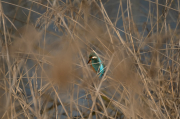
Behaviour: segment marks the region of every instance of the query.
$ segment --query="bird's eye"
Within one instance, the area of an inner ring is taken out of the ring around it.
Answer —
[[[92,59],[97,59],[97,57],[95,56],[93,56]]]

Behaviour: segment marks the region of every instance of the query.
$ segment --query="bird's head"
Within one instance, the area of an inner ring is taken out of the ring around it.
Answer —
[[[98,56],[94,53],[92,53],[89,55],[89,59],[88,63],[93,62],[91,63],[95,63],[99,62]]]

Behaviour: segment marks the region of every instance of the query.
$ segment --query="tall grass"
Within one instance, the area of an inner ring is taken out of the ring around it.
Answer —
[[[55,119],[66,118],[75,119],[82,118],[123,119],[129,118],[130,119],[175,119],[179,119],[180,105],[179,92],[180,88],[179,84],[180,80],[180,54],[179,15],[179,0],[138,0],[138,4],[132,0],[60,0],[21,0],[13,1],[9,0],[5,1],[0,0],[0,30],[1,34],[0,51],[0,117],[3,119],[15,119],[34,118],[41,119],[57,118]],[[95,74],[87,63],[90,52],[96,52],[101,59],[105,66],[105,72],[102,78]]]

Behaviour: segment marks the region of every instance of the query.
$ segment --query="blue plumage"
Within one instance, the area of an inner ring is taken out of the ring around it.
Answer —
[[[104,65],[98,56],[94,53],[94,52],[89,55],[89,59],[88,63],[92,62],[91,63],[91,65],[93,69],[97,74],[98,72],[99,77],[101,78],[103,75],[105,71],[104,69]]]

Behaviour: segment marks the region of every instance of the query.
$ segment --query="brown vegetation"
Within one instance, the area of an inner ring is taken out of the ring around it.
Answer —
[[[9,1],[0,1],[0,23],[1,21],[0,31],[2,34],[0,37],[0,47],[1,51],[0,64],[0,116],[2,119],[17,118],[49,118],[90,118],[102,118],[115,119],[119,118],[146,119],[160,119],[172,118],[170,119],[180,118],[179,113],[180,99],[179,101],[180,63],[180,48],[178,24],[179,24],[178,18],[174,17],[171,13],[179,13],[179,7],[174,6],[173,0],[168,1],[163,5],[157,2],[146,1],[150,7],[145,14],[147,21],[142,23],[138,23],[134,20],[133,9],[134,5],[132,0],[126,0],[114,1],[110,4],[108,0],[102,1],[92,0],[70,0],[65,3],[61,0],[29,0],[30,8],[27,6],[21,6],[24,4],[22,0],[18,0],[16,4]],[[87,63],[90,52],[96,52],[101,59],[105,66],[105,72],[103,77],[99,78],[91,69]],[[12,14],[5,12],[2,4],[10,5],[16,8]],[[173,17],[177,19],[176,27],[171,28],[171,23],[167,20]],[[34,14],[39,15],[37,20],[33,23],[35,18],[31,18]],[[156,13],[152,12],[152,7],[156,9]],[[114,9],[117,13],[111,14]],[[112,9],[107,9],[109,4]],[[123,26],[117,26],[120,22]],[[22,26],[18,25],[20,21]],[[126,9],[122,8],[126,5]],[[164,8],[160,11],[160,7]]]

